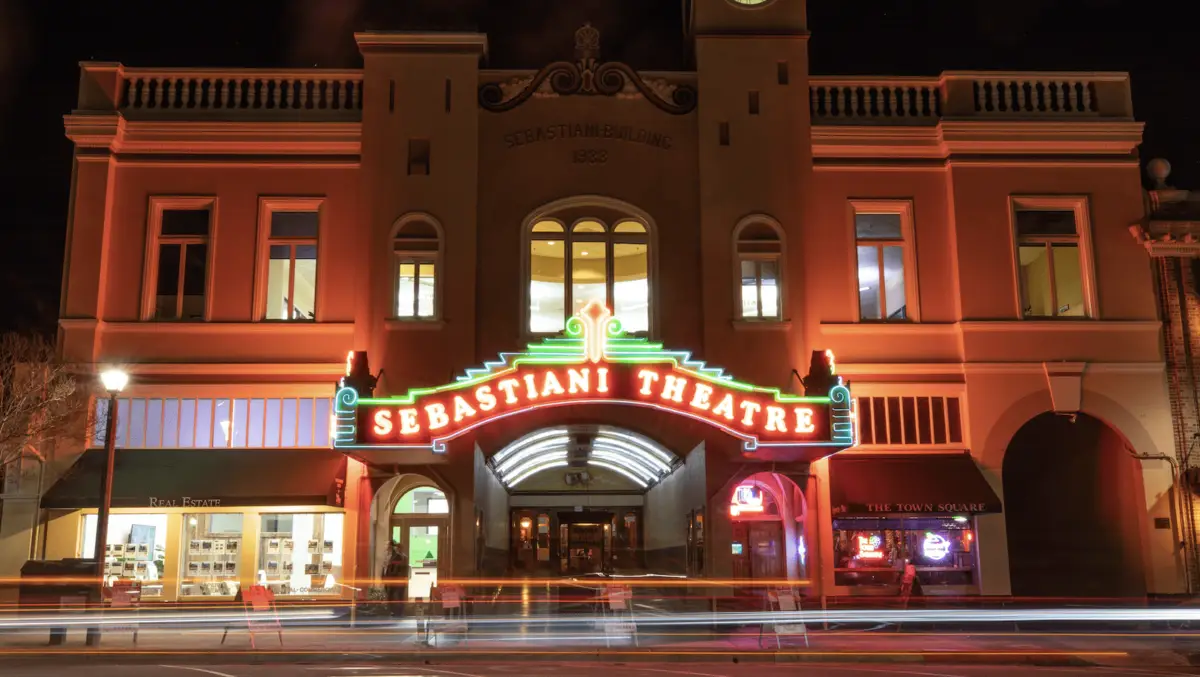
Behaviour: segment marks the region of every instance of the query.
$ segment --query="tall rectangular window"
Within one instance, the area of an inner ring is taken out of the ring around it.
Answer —
[[[157,320],[201,321],[205,318],[209,237],[210,231],[211,201],[201,208],[188,208],[156,207],[157,231],[155,240],[156,268],[153,286],[154,300],[150,316]]]
[[[393,247],[395,259],[394,316],[399,319],[420,320],[434,320],[439,316],[438,279],[438,263],[440,256],[440,229],[432,223],[425,220],[415,218],[406,221],[400,225],[393,240]]]
[[[906,203],[897,203],[893,206],[858,202],[855,206],[854,222],[855,232],[858,294],[861,321],[900,321],[915,320],[915,258],[912,251],[911,211]]]
[[[1081,236],[1076,210],[1071,208],[1030,208],[1017,201],[1014,216],[1017,244],[1018,272],[1023,317],[1084,317],[1089,315],[1084,275]]]
[[[270,213],[270,226],[267,250],[267,278],[265,319],[272,320],[312,321],[316,319],[315,312],[317,265],[317,244],[320,216],[319,211],[275,211]]]
[[[781,318],[781,288],[782,238],[781,231],[773,224],[763,221],[750,221],[736,229],[735,244],[738,260],[738,268],[740,307],[740,317],[744,320],[777,320]]]

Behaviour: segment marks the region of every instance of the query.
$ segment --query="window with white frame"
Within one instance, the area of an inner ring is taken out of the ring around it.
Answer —
[[[1016,240],[1017,266],[1022,316],[1027,318],[1086,317],[1091,315],[1086,270],[1086,233],[1083,226],[1083,201],[1078,199],[1030,199],[1015,198],[1013,202],[1013,218]]]
[[[152,209],[153,227],[153,303],[147,316],[157,320],[203,321],[205,316],[212,200],[208,199],[158,200]]]
[[[856,250],[858,295],[861,321],[901,321],[916,320],[915,259],[913,255],[911,213],[908,203],[882,203],[858,202],[853,204]]]
[[[118,398],[116,446],[122,448],[294,448],[329,447],[333,428],[331,399],[325,398]],[[92,436],[92,447],[105,445],[109,399],[97,399]]]
[[[393,241],[395,261],[394,313],[396,318],[414,320],[432,320],[438,317],[440,304],[437,272],[441,238],[436,225],[424,220],[411,220],[400,224]]]
[[[649,233],[645,224],[629,218],[607,223],[595,218],[582,218],[568,226],[559,220],[545,219],[532,223],[529,235],[529,331],[533,333],[555,333],[563,331],[567,318],[575,314],[592,299],[606,304],[620,320],[628,333],[648,332],[650,318]]]
[[[264,317],[268,320],[301,321],[312,321],[316,320],[317,249],[320,215],[319,210],[282,210],[270,210],[266,248],[266,300]]]
[[[770,222],[754,220],[745,222],[738,227],[735,233],[735,246],[737,254],[739,287],[739,317],[745,320],[779,320],[782,315],[782,258],[783,246],[781,233],[776,225]]]

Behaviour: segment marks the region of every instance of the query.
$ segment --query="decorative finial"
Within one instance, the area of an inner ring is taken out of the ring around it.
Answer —
[[[575,44],[576,56],[578,60],[598,59],[600,54],[600,34],[599,30],[592,26],[589,21],[575,32]]]
[[[1168,188],[1166,181],[1170,174],[1171,170],[1171,165],[1167,160],[1160,158],[1150,160],[1147,164],[1146,169],[1147,174],[1155,183],[1155,189],[1164,189]]]

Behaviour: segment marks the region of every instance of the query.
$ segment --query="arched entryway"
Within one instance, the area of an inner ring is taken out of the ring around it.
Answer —
[[[415,474],[403,474],[392,478],[383,484],[377,492],[372,507],[372,514],[374,526],[373,576],[379,576],[388,559],[390,546],[396,544],[407,554],[412,575],[428,576],[435,583],[439,571],[449,576],[451,512],[452,502],[444,490],[428,477]]]
[[[1089,597],[1145,596],[1146,586],[1141,543],[1140,516],[1143,510],[1142,471],[1123,437],[1104,422],[1082,413],[1070,416],[1045,413],[1032,419],[1019,429],[1008,446],[1003,463],[1004,510],[1006,522],[1012,593],[1016,596]]]
[[[805,502],[802,490],[789,478],[774,472],[760,472],[743,479],[734,489],[730,501],[729,512],[732,523],[732,572],[734,578],[757,580],[795,580],[807,577],[807,550],[804,531]]]

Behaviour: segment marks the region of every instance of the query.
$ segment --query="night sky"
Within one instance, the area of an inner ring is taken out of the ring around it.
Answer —
[[[682,31],[682,0],[221,0],[121,0],[108,3],[77,0],[0,0],[0,239],[0,328],[55,329],[69,191],[71,146],[63,134],[62,116],[74,107],[80,60],[119,61],[132,66],[360,67],[352,32],[365,29],[427,29],[482,30],[490,34],[490,67],[537,67],[549,60],[572,56],[572,31],[587,20],[601,29],[603,57],[647,69],[688,68],[688,50]],[[1200,189],[1200,137],[1194,125],[1200,60],[1195,25],[1163,4],[1118,0],[809,0],[812,72],[818,74],[934,75],[941,71],[970,69],[1128,71],[1132,74],[1135,115],[1147,124],[1141,158],[1166,157],[1173,163],[1172,184]]]

